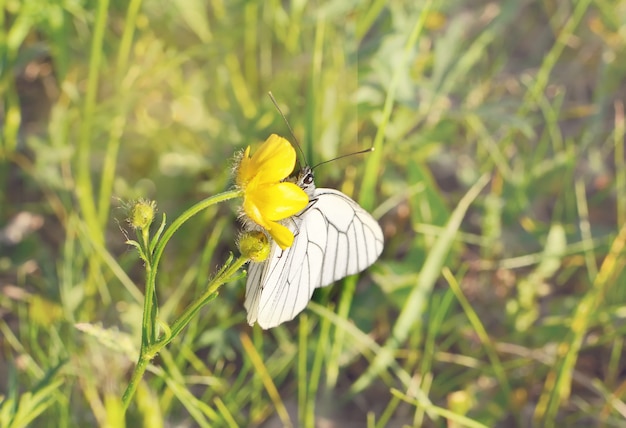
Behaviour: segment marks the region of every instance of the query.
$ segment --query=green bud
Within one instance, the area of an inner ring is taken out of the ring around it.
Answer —
[[[240,237],[238,243],[239,249],[242,255],[254,262],[262,262],[268,258],[270,251],[270,243],[265,233],[258,231],[250,231],[248,232],[244,232]]]
[[[135,203],[130,212],[129,222],[134,228],[143,230],[148,228],[151,224],[153,222],[156,208],[156,204],[154,201],[140,200]]]

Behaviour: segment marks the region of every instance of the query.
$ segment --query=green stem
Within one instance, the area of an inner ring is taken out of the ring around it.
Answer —
[[[123,406],[125,411],[128,407],[131,399],[134,395],[141,379],[147,368],[150,359],[144,355],[140,355],[138,362],[132,374],[131,378],[125,391],[122,398]]]
[[[220,275],[211,280],[205,292],[197,299],[188,306],[183,313],[171,326],[171,334],[162,338],[149,349],[149,353],[155,355],[165,346],[171,342],[186,326],[197,312],[209,301],[213,298],[219,287],[230,280],[235,274],[245,263],[250,260],[246,257],[240,257],[232,264]]]
[[[209,284],[206,291],[197,299],[188,306],[183,313],[174,323],[171,327],[171,332],[160,340],[147,348],[143,348],[126,390],[123,395],[122,400],[124,409],[127,409],[140,381],[148,366],[149,362],[183,330],[199,310],[215,296],[219,287],[230,280],[235,274],[249,259],[245,257],[240,257],[221,274],[214,278]]]
[[[146,283],[143,318],[144,325],[144,332],[142,339],[142,349],[146,348],[156,341],[155,327],[156,321],[156,311],[153,310],[156,285],[156,277],[160,261],[166,245],[177,230],[187,221],[192,217],[201,211],[217,203],[225,201],[240,196],[241,192],[238,190],[231,190],[205,199],[194,205],[181,214],[165,231],[155,248],[152,256],[150,265],[146,267],[147,279]]]
[[[167,244],[177,230],[189,219],[203,210],[215,204],[241,196],[241,190],[231,190],[202,200],[185,211],[166,229],[157,244],[152,255],[149,254],[150,243],[146,242],[142,243],[147,255],[146,268],[146,285],[144,293],[144,304],[142,326],[142,340],[139,359],[122,399],[124,408],[127,409],[146,368],[150,360],[182,330],[190,320],[189,314],[194,315],[199,309],[217,289],[221,285],[229,279],[248,259],[240,259],[212,280],[203,296],[187,308],[182,316],[175,322],[170,335],[158,342],[156,338],[156,316],[157,312],[155,306],[156,276],[161,257]]]
[[[189,219],[203,210],[215,204],[241,196],[242,192],[239,190],[230,190],[205,199],[194,205],[181,214],[163,234],[163,235],[155,249],[152,261],[154,272],[153,276],[155,276],[157,268],[164,250],[165,246],[175,232]]]

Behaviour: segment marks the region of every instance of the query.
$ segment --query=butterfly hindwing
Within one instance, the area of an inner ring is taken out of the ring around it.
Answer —
[[[301,217],[295,217],[287,225],[294,233],[296,237],[291,247],[283,250],[274,242],[271,243],[270,253],[267,260],[261,263],[251,263],[249,268],[247,285],[245,306],[248,312],[248,323],[252,325],[255,321],[264,328],[270,328],[292,319],[305,308],[313,293],[315,287],[310,285],[312,276],[319,274],[319,270],[314,267],[316,263],[320,263],[320,249],[313,244],[309,250],[309,232],[304,225]]]

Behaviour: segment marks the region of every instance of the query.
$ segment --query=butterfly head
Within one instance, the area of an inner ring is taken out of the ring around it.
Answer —
[[[304,190],[307,195],[312,198],[315,191],[314,174],[312,168],[308,166],[306,166],[299,172],[296,183],[300,188]]]

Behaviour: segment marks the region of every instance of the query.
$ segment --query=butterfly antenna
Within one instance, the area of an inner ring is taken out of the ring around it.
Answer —
[[[355,155],[363,154],[367,153],[372,152],[374,151],[374,147],[370,147],[370,148],[355,152],[342,155],[332,159],[321,162],[317,164],[311,168],[313,170],[318,167],[324,164],[338,160],[347,157]]]
[[[302,149],[289,123],[285,115],[280,108],[278,104],[271,91],[269,91],[268,94],[274,105],[282,117],[291,135],[295,142],[295,144],[301,154],[303,160],[307,160]],[[301,166],[298,160],[298,164],[301,170]]]

